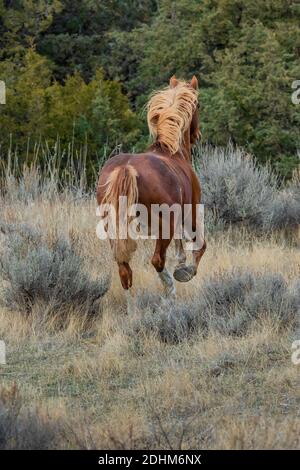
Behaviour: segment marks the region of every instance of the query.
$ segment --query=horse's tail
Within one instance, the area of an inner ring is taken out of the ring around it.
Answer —
[[[115,222],[116,238],[110,240],[114,256],[117,262],[129,262],[132,254],[136,248],[136,241],[129,237],[128,232],[128,223],[130,218],[128,215],[128,208],[138,202],[137,172],[133,166],[129,164],[114,169],[106,181],[104,195],[100,204],[111,204],[115,210]],[[124,207],[123,200],[119,198],[123,196],[127,197],[127,207]]]

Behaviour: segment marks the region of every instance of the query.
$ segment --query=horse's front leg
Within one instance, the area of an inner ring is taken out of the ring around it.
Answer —
[[[175,296],[176,291],[173,279],[171,275],[165,266],[166,256],[167,249],[172,239],[158,239],[156,242],[155,251],[151,261],[158,274],[164,288],[166,296]]]

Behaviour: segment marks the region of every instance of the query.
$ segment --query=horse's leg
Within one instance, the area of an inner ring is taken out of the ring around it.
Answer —
[[[158,239],[156,243],[155,250],[154,254],[151,261],[156,270],[163,285],[165,292],[166,296],[175,295],[176,291],[173,279],[169,272],[165,266],[166,256],[166,252],[169,245],[172,239]]]
[[[193,259],[192,265],[185,266],[186,258],[182,243],[182,240],[177,240],[176,253],[179,262],[174,271],[173,275],[176,280],[180,282],[187,282],[191,280],[197,273],[198,266],[201,259],[206,249],[206,243],[203,237],[201,227],[199,227],[195,224],[192,231],[196,231],[196,236],[193,241],[197,240],[197,248],[192,251]]]
[[[183,247],[182,239],[176,239],[174,240],[175,244],[175,254],[177,262],[177,264],[175,270],[182,266],[186,264],[186,254]]]
[[[192,253],[193,253],[193,264],[194,276],[196,276],[199,263],[206,249],[206,242],[204,238],[204,221],[203,214],[198,220],[197,213],[197,205],[193,207],[192,216],[192,229],[196,236],[193,240],[194,243],[196,243],[196,246]]]
[[[179,239],[175,241],[175,254],[178,262],[174,270],[174,271],[173,275],[176,280],[180,282],[187,282],[192,279],[194,270],[193,270],[192,266],[187,266],[186,263],[186,254],[184,250],[182,241],[183,240]]]
[[[122,286],[124,288],[127,302],[127,313],[130,314],[135,312],[135,303],[131,288],[132,288],[132,271],[128,263],[126,262],[120,262],[118,263],[119,269],[119,274]]]
[[[188,282],[193,276],[193,271],[190,266],[186,266],[186,254],[184,250],[182,241],[183,240],[179,239],[175,241],[175,254],[178,262],[174,270],[174,271],[173,275],[176,280],[180,282]]]
[[[201,242],[201,248],[199,248],[195,250],[193,250],[193,261],[194,275],[198,274],[197,273],[198,266],[202,257],[206,250],[206,242],[203,238]]]

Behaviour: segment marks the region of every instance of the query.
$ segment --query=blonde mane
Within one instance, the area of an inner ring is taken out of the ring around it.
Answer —
[[[168,87],[160,91],[154,93],[150,99],[147,106],[147,117],[149,130],[152,137],[163,146],[167,148],[173,156],[178,151],[182,142],[184,133],[190,125],[197,105],[198,97],[198,92],[186,82],[180,80],[174,88]]]

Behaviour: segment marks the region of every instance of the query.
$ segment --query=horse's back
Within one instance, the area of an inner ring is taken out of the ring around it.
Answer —
[[[138,154],[120,154],[109,159],[105,164],[100,173],[98,188],[98,203],[101,198],[101,189],[105,184],[111,172],[119,168],[129,167],[134,168],[137,176],[137,181],[139,197],[139,202],[143,204],[160,204],[165,203],[170,204],[177,203],[181,204],[191,202],[192,196],[192,192],[191,179],[193,179],[193,171],[190,164],[180,158],[172,157],[172,158],[150,152]]]

